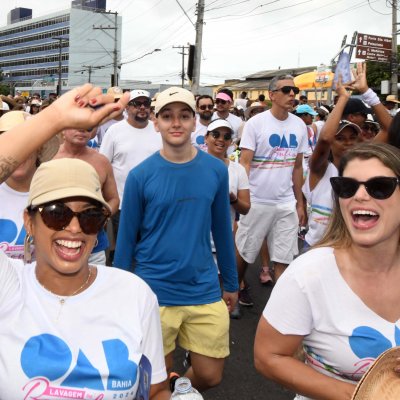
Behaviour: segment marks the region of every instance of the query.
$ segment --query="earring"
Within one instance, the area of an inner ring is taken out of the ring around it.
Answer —
[[[28,233],[27,233],[24,239],[24,263],[31,263],[32,261],[32,253],[31,246],[33,245],[34,241],[34,237]]]
[[[94,248],[97,247],[98,243],[98,239],[96,239],[95,243]]]

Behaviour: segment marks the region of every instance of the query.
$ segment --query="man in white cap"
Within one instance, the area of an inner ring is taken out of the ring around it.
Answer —
[[[126,183],[114,262],[114,266],[129,270],[135,261],[134,272],[148,283],[157,296],[160,306],[164,347],[167,369],[172,370],[174,349],[178,340],[181,347],[189,351],[191,364],[185,374],[197,389],[205,390],[221,382],[224,362],[229,353],[229,315],[237,301],[238,282],[230,217],[228,170],[222,161],[195,148],[191,143],[191,134],[195,126],[195,100],[192,93],[183,88],[173,87],[159,93],[155,106],[156,121],[155,126],[162,136],[163,148],[140,164],[129,173]],[[223,286],[222,296],[216,266],[211,252],[210,231],[213,235]]]
[[[130,170],[162,147],[161,137],[154,127],[153,122],[149,120],[151,102],[150,93],[144,90],[132,90],[130,96],[130,100],[126,108],[128,118],[116,123],[109,128],[105,136],[100,147],[100,153],[105,155],[109,160],[113,168],[115,178],[120,199],[120,207],[121,207],[126,179]],[[119,221],[119,211],[112,216],[114,236],[117,236]]]

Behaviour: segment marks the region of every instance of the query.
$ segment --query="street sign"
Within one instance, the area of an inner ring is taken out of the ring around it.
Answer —
[[[387,62],[390,61],[391,54],[392,54],[391,50],[380,48],[361,46],[358,45],[356,48],[356,58],[373,61]]]
[[[391,49],[392,47],[392,39],[389,37],[378,36],[360,33],[358,33],[357,38],[356,54],[356,58],[374,61],[386,62],[390,61],[392,53]]]
[[[387,37],[370,35],[366,34],[358,33],[357,38],[357,45],[372,47],[376,47],[391,50],[392,46],[392,41],[391,37]]]

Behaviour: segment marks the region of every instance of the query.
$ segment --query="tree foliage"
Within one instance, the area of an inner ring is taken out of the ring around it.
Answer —
[[[381,87],[381,81],[386,80],[390,80],[391,78],[392,62],[383,62],[367,61],[367,79],[368,85],[375,91],[380,93]],[[400,44],[397,48],[397,66],[400,62]]]

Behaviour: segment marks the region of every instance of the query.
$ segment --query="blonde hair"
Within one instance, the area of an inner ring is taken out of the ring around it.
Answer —
[[[354,147],[345,153],[341,159],[338,171],[340,176],[343,176],[343,172],[349,162],[355,159],[368,160],[374,158],[378,159],[381,163],[394,172],[397,177],[400,177],[400,150],[393,146],[381,143],[364,143]],[[314,247],[323,247],[327,246],[335,248],[349,248],[352,242],[352,239],[344,220],[340,209],[339,198],[332,192],[334,202],[333,211],[326,231],[323,237]]]

